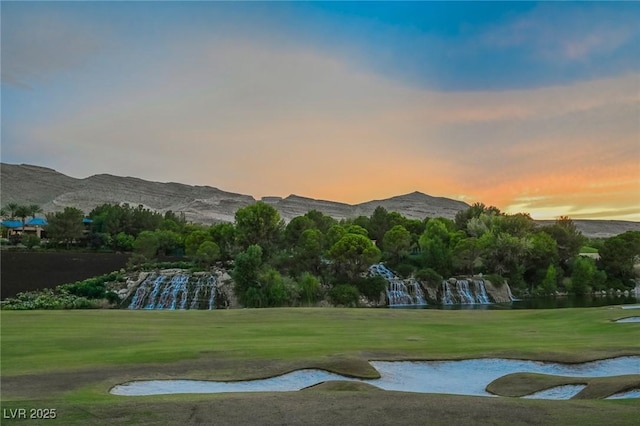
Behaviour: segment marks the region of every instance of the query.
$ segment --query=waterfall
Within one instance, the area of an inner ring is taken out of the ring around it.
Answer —
[[[166,278],[166,276],[162,275],[160,275],[154,280],[153,285],[153,289],[149,297],[150,301],[149,305],[145,306],[144,305],[144,309],[154,309],[157,303],[158,294],[160,290],[160,288],[162,284]]]
[[[442,304],[447,305],[451,305],[455,303],[452,290],[451,289],[448,281],[443,281],[442,284],[443,289],[442,294]]]
[[[469,282],[466,280],[458,280],[456,283],[456,288],[461,299],[460,304],[474,304],[475,302],[474,298],[471,294],[469,287]]]
[[[477,303],[482,304],[490,304],[491,302],[486,291],[485,285],[483,280],[473,280],[475,289],[475,292]]]
[[[165,309],[170,310],[183,309],[214,309],[217,284],[216,277],[210,274],[202,276],[196,278],[184,272],[166,271],[168,272],[151,274],[137,287],[128,309],[146,309],[151,310],[156,309],[160,310]]]
[[[381,263],[370,265],[369,272],[371,276],[381,276],[387,280],[387,285],[386,294],[389,306],[423,306],[427,304],[424,294],[420,285],[417,281],[412,279],[408,280],[403,280]]]
[[[473,280],[473,287],[471,287],[469,281],[465,279],[456,280],[451,278],[451,281],[447,280],[442,281],[441,302],[443,305],[464,304],[468,305],[487,304],[491,304],[492,303],[487,293],[483,280]]]

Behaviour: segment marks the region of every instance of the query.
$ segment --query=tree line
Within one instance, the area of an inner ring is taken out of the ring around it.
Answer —
[[[262,201],[237,210],[234,223],[218,223],[209,226],[187,222],[183,216],[170,211],[163,214],[138,206],[134,207],[127,204],[104,204],[93,209],[88,216],[92,221],[89,227],[82,224],[84,212],[70,207],[61,212],[47,214],[47,236],[51,243],[65,247],[78,242],[93,249],[132,252],[131,266],[142,264],[162,255],[184,256],[203,269],[219,263],[231,269],[240,302],[245,306],[277,306],[315,302],[326,295],[335,303],[354,306],[362,296],[376,302],[385,286],[384,280],[364,276],[370,264],[382,261],[403,277],[413,276],[423,281],[438,283],[445,277],[483,273],[495,280],[506,280],[517,295],[552,295],[559,291],[582,294],[611,288],[625,290],[634,286],[634,266],[640,256],[640,232],[631,231],[610,238],[587,241],[569,217],[560,217],[552,225],[538,226],[528,214],[505,214],[495,207],[477,203],[457,214],[453,220],[439,217],[421,220],[411,219],[378,206],[370,216],[362,216],[338,221],[314,209],[285,223],[276,209]],[[580,250],[587,243],[599,252],[600,260],[579,256]]]

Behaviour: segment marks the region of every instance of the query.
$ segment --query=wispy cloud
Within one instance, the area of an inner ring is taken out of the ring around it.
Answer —
[[[64,43],[87,30],[77,23],[56,36],[51,33],[66,21],[53,19],[37,35],[37,48],[29,54],[9,53],[12,65],[7,68],[3,37],[3,79],[8,68],[14,85],[48,80],[34,91],[8,90],[2,101],[9,100],[11,119],[3,123],[3,155],[45,165],[78,177],[103,172],[158,180],[210,185],[256,196],[297,194],[354,203],[419,190],[427,193],[493,204],[509,211],[519,209],[541,215],[600,215],[632,217],[632,209],[640,210],[640,140],[640,73],[632,70],[617,75],[543,87],[493,91],[464,90],[448,91],[422,88],[345,55],[345,50],[335,52],[310,42],[311,38],[283,41],[282,34],[261,36],[259,31],[212,31],[196,24],[183,32],[170,31],[127,41],[107,26],[70,47]],[[531,14],[495,30],[483,42],[499,43],[520,26],[523,35],[509,41],[542,54],[554,31],[568,31],[565,41],[578,40],[579,29],[554,29],[552,23],[534,19],[542,12],[534,10]],[[594,45],[576,56],[596,54],[600,42],[585,40]],[[48,61],[46,51],[61,58]],[[550,33],[538,41],[533,35]]]
[[[480,38],[485,45],[490,47],[527,49],[532,56],[549,61],[585,61],[604,54],[609,54],[625,44],[638,39],[640,32],[637,22],[639,10],[636,4],[616,4],[616,7],[604,7],[598,4],[549,4],[543,3],[528,13],[516,16],[510,20],[496,25],[483,33]]]
[[[11,15],[2,19],[2,82],[11,86],[29,90],[33,85],[47,80],[52,74],[65,72],[83,65],[89,58],[94,57],[108,45],[108,38],[101,32],[106,29],[95,25],[87,25],[53,11],[48,13],[24,14]],[[3,4],[4,14],[11,5]]]

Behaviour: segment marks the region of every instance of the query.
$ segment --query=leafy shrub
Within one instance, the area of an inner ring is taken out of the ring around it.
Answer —
[[[407,278],[411,276],[415,270],[414,266],[410,264],[406,263],[401,263],[395,267],[395,271],[403,278]]]
[[[443,281],[443,277],[434,270],[430,268],[425,268],[420,270],[416,273],[416,277],[418,280],[427,282],[427,283],[439,285]]]
[[[18,293],[15,298],[7,299],[3,304],[2,309],[11,310],[39,310],[62,309],[83,309],[94,308],[95,304],[86,298],[77,296],[70,294],[56,294],[51,288],[39,291]]]
[[[349,307],[353,307],[357,306],[359,297],[359,291],[355,286],[347,284],[343,284],[333,287],[329,292],[329,297],[334,305],[341,305]]]
[[[81,309],[94,308],[98,307],[98,301],[106,299],[111,304],[117,304],[120,300],[116,292],[106,290],[106,283],[117,281],[121,281],[125,279],[122,273],[116,271],[104,275],[69,284],[65,284],[58,286],[55,290],[47,289],[36,291],[19,293],[15,298],[6,300],[3,304],[2,309],[15,310],[50,309]]]
[[[368,277],[357,280],[354,284],[360,294],[364,295],[368,299],[371,301],[378,301],[380,297],[380,294],[384,292],[387,286],[387,282],[386,279],[380,276],[371,276],[373,277]]]

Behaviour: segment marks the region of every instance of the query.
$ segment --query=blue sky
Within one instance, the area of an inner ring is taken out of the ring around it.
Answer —
[[[541,219],[567,214],[573,217],[640,219],[640,3],[596,2],[249,2],[2,2],[2,162],[39,164],[76,177],[105,173],[212,186],[256,196],[295,194],[354,203],[414,191],[493,204],[507,211],[526,211]]]

